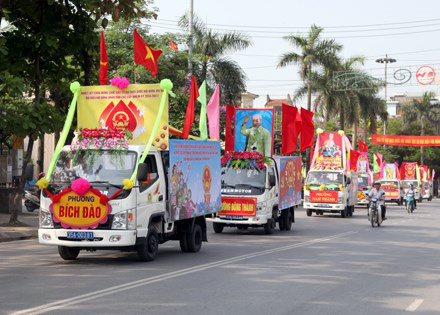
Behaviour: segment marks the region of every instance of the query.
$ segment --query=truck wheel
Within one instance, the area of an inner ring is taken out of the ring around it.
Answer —
[[[341,217],[344,218],[347,216],[347,208],[345,208],[345,209],[341,211]]]
[[[280,217],[278,222],[279,228],[280,231],[284,231],[285,229],[285,220],[284,215]]]
[[[188,252],[199,252],[202,244],[203,235],[201,226],[199,224],[195,223],[193,229],[193,231],[191,232],[186,233],[187,245]]]
[[[180,247],[182,252],[188,252],[187,235],[187,233],[181,233],[180,236],[180,241],[179,239]]]
[[[273,223],[271,218],[270,220],[268,220],[266,224],[263,225],[265,234],[269,235],[274,233],[273,232],[274,225]]]
[[[215,223],[214,221],[213,226],[213,228],[215,233],[219,233],[218,234],[223,232],[224,226],[222,223]]]
[[[58,250],[60,257],[64,260],[76,260],[79,254],[80,250],[79,248],[62,246],[58,246]]]
[[[307,209],[306,211],[306,215],[310,217],[311,215],[312,217],[312,210],[311,209]]]
[[[291,210],[287,210],[287,214],[284,219],[285,219],[284,226],[284,230],[289,231],[291,230],[292,222],[293,221],[291,212],[289,211]]]
[[[138,257],[141,261],[145,261],[145,262],[154,260],[158,252],[159,240],[158,234],[156,228],[150,226],[147,236],[145,240],[142,244],[138,245],[137,248]]]

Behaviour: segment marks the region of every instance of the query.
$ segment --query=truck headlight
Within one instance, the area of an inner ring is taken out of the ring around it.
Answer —
[[[50,211],[40,208],[39,214],[39,218],[40,228],[54,228],[54,226],[52,218]]]
[[[131,229],[135,229],[136,223],[135,213],[135,209],[132,209],[123,211],[117,213],[113,215],[112,229],[120,230]]]

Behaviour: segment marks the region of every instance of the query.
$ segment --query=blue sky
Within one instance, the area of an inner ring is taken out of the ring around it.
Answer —
[[[376,59],[388,54],[398,61],[392,66],[396,68],[411,66],[412,71],[425,64],[431,65],[440,72],[440,1],[430,0],[418,1],[374,0],[366,1],[340,0],[328,1],[246,0],[234,1],[194,0],[194,11],[204,21],[221,32],[225,29],[247,30],[253,41],[253,46],[243,51],[228,55],[243,67],[248,77],[247,90],[261,96],[255,100],[258,107],[263,106],[266,101],[266,94],[270,94],[272,98],[282,98],[288,93],[292,94],[300,83],[297,66],[290,66],[284,69],[277,69],[276,65],[282,53],[295,49],[280,37],[288,33],[306,32],[308,27],[313,23],[326,28],[323,36],[335,38],[344,45],[343,56],[363,55],[368,58],[363,68],[375,76],[383,76],[383,65],[376,63]],[[159,9],[158,21],[151,22],[153,32],[160,33],[173,32],[177,27],[175,21],[188,10],[189,0],[155,0],[155,4]],[[428,90],[438,92],[438,85],[425,87],[418,84],[400,86],[389,86],[388,94],[420,92]],[[300,101],[298,105],[304,105],[304,101]]]

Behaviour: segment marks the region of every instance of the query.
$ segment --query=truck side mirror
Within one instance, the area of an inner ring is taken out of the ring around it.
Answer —
[[[140,163],[138,166],[137,175],[137,179],[139,182],[143,182],[147,181],[148,177],[149,172],[150,174],[151,167],[146,163]]]
[[[31,181],[33,179],[34,167],[32,163],[28,163],[26,166],[25,171],[25,180],[27,181]]]
[[[274,187],[276,184],[276,179],[274,174],[270,174],[269,177],[269,185],[270,187]]]

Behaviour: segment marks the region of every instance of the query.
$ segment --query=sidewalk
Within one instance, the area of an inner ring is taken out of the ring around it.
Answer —
[[[10,214],[0,213],[0,243],[5,242],[35,238],[38,236],[38,209],[34,213],[30,213],[23,209],[23,213],[19,215],[18,220],[22,223],[16,226],[10,226],[8,225]]]

